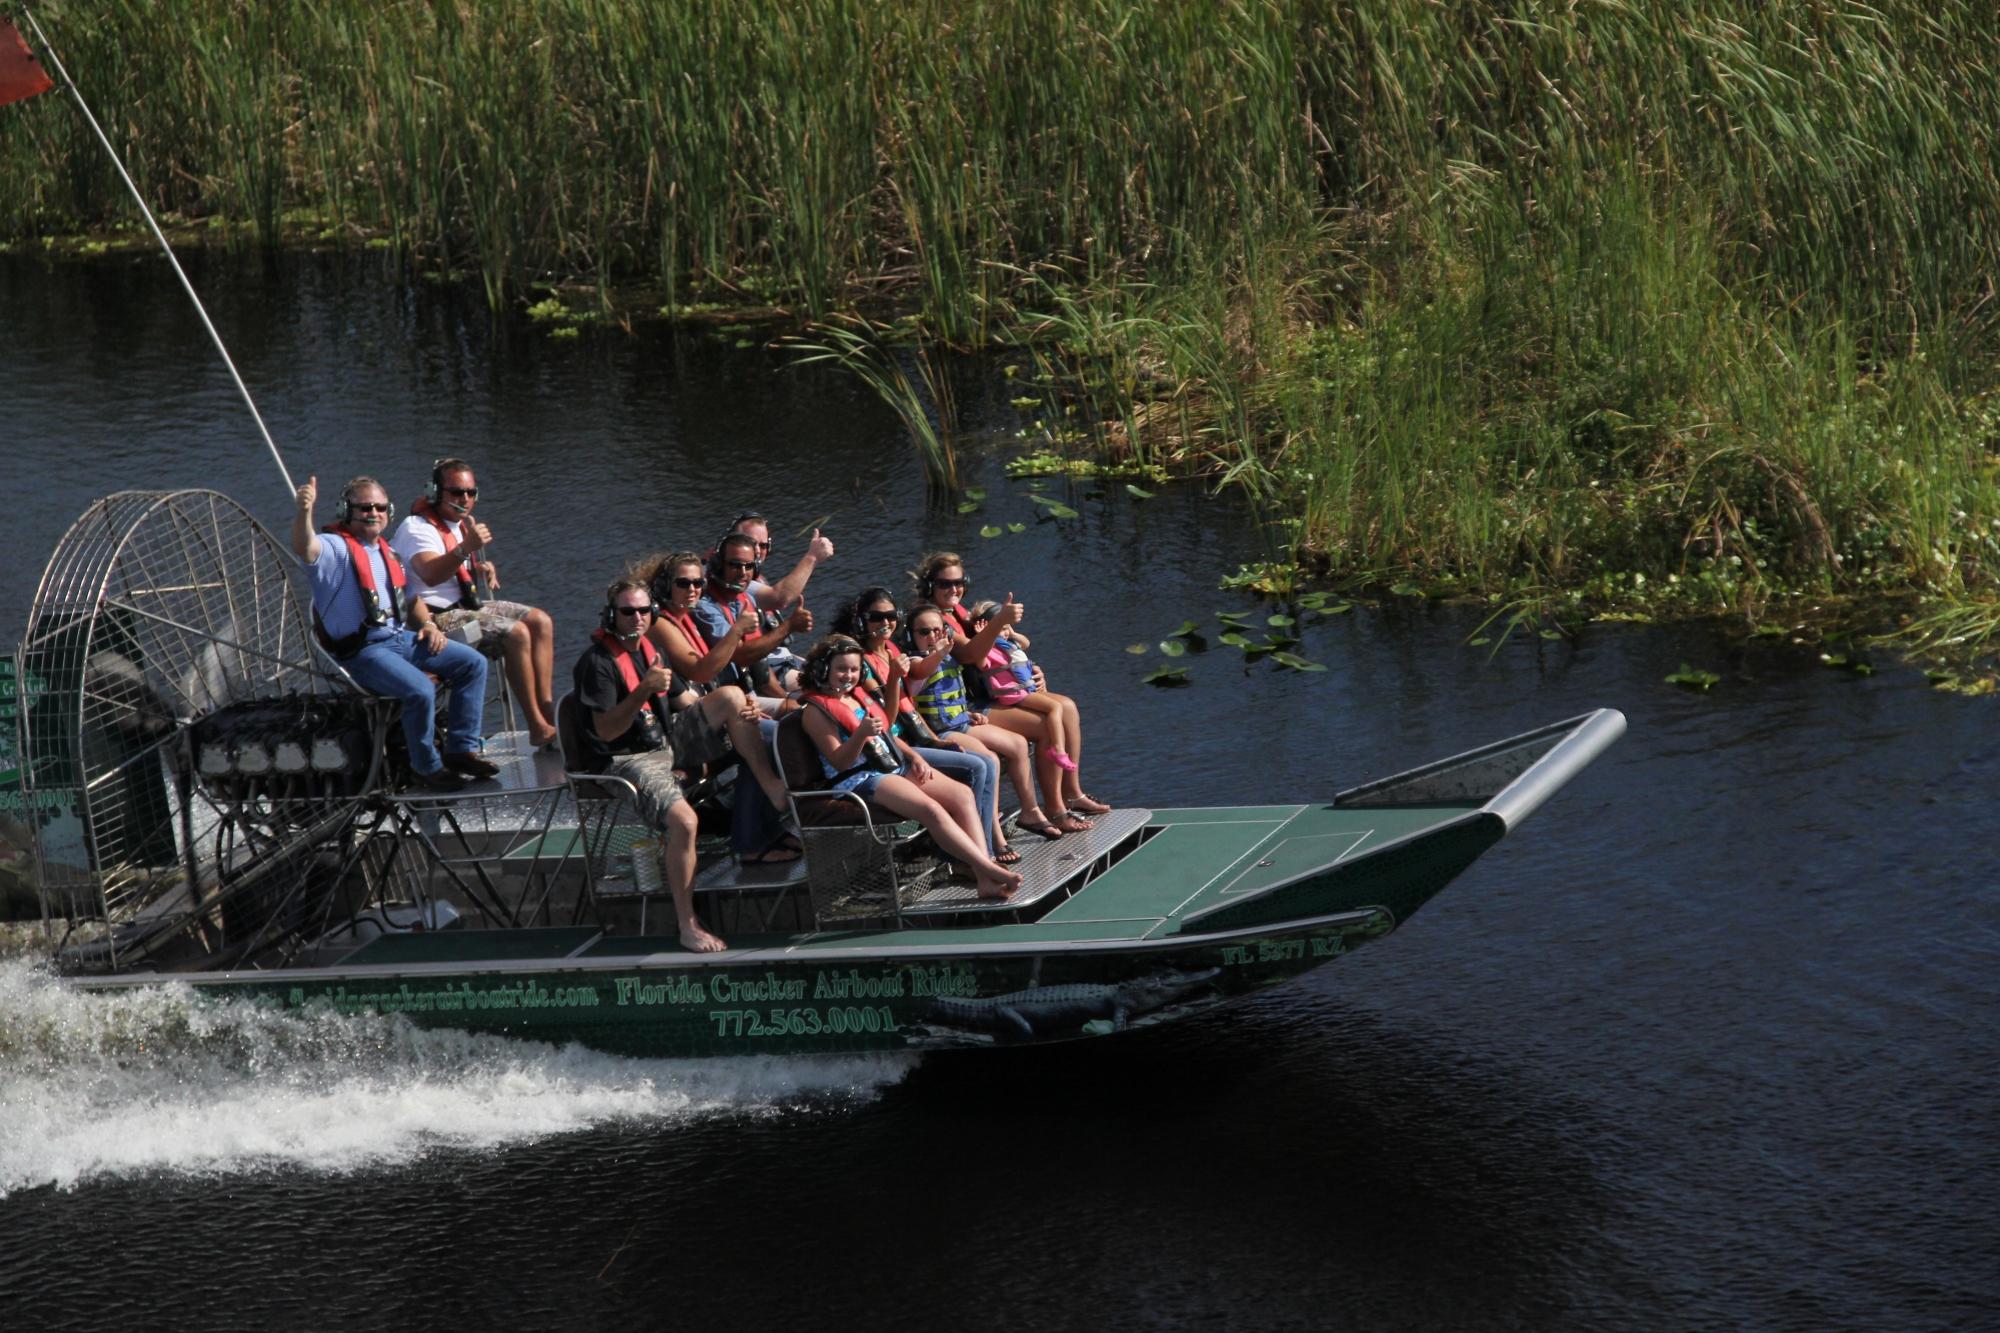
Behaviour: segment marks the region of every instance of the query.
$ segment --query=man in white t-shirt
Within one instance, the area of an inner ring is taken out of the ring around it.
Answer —
[[[389,544],[409,567],[409,596],[430,608],[434,622],[449,636],[467,643],[503,665],[510,690],[526,715],[531,745],[551,746],[556,737],[552,691],[553,659],[553,624],[547,612],[521,603],[487,598],[480,593],[476,579],[483,575],[488,592],[500,589],[494,562],[483,554],[493,538],[489,526],[471,516],[480,491],[471,465],[459,458],[444,458],[434,464],[429,487],[397,529]]]

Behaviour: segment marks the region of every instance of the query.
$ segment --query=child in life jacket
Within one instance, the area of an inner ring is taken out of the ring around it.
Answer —
[[[1060,774],[1052,786],[1046,776],[1043,785],[1044,804],[1058,813],[1055,823],[1065,832],[1080,832],[1092,826],[1082,815],[1104,813],[1111,808],[1083,791],[1080,777],[1081,731],[1079,711],[1073,699],[1042,687],[1031,689],[1022,682],[1024,674],[1032,685],[1035,668],[1022,653],[1018,665],[1012,652],[1001,646],[1005,635],[996,636],[980,661],[972,664],[988,690],[992,720],[1028,736],[1036,743],[1038,764],[1051,764]],[[971,607],[968,613],[974,639],[987,628],[1000,604],[985,600]]]
[[[993,756],[1013,784],[1020,803],[1016,827],[1051,840],[1062,838],[1064,831],[1046,817],[1038,801],[1029,741],[1023,736],[989,722],[986,714],[970,706],[963,666],[950,656],[951,632],[939,607],[922,603],[911,610],[907,623],[905,693],[944,745]]]

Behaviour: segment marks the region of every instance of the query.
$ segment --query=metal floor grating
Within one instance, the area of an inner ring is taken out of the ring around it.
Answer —
[[[1152,817],[1149,809],[1116,809],[1106,814],[1092,817],[1095,827],[1085,832],[1068,834],[1054,842],[1031,833],[1010,829],[1009,844],[1024,855],[1016,868],[1024,877],[1023,888],[1007,900],[979,900],[974,883],[953,881],[940,882],[902,910],[905,917],[946,912],[1011,912],[1031,906],[1091,872],[1105,856],[1137,836]]]

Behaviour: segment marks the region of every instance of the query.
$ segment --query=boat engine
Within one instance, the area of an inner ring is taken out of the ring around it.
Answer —
[[[251,800],[320,800],[361,795],[370,781],[379,733],[376,717],[381,702],[360,696],[300,695],[232,704],[195,720],[188,731],[187,746],[193,776],[216,803],[230,804]]]

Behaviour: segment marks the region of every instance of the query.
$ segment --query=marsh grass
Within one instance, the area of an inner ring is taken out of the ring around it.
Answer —
[[[1029,349],[1052,448],[1199,473],[1247,488],[1269,504],[1291,555],[1334,574],[1439,581],[1510,595],[1648,586],[1692,609],[1750,609],[1773,595],[1905,587],[1966,604],[1995,600],[1996,310],[2000,249],[2000,30],[1984,0],[1508,4],[1359,0],[1197,0],[1193,3],[797,0],[468,0],[352,6],[313,0],[185,0],[168,22],[141,0],[46,0],[37,11],[127,154],[150,202],[182,217],[222,216],[275,243],[297,209],[335,236],[386,235],[414,266],[476,272],[496,309],[542,282],[649,283],[675,304],[724,296],[787,308],[897,408],[934,479],[955,485],[956,451],[922,355],[879,348],[851,312],[909,312],[925,354],[1008,341]],[[0,112],[0,238],[30,238],[123,220],[125,207],[72,110],[52,96]]]

